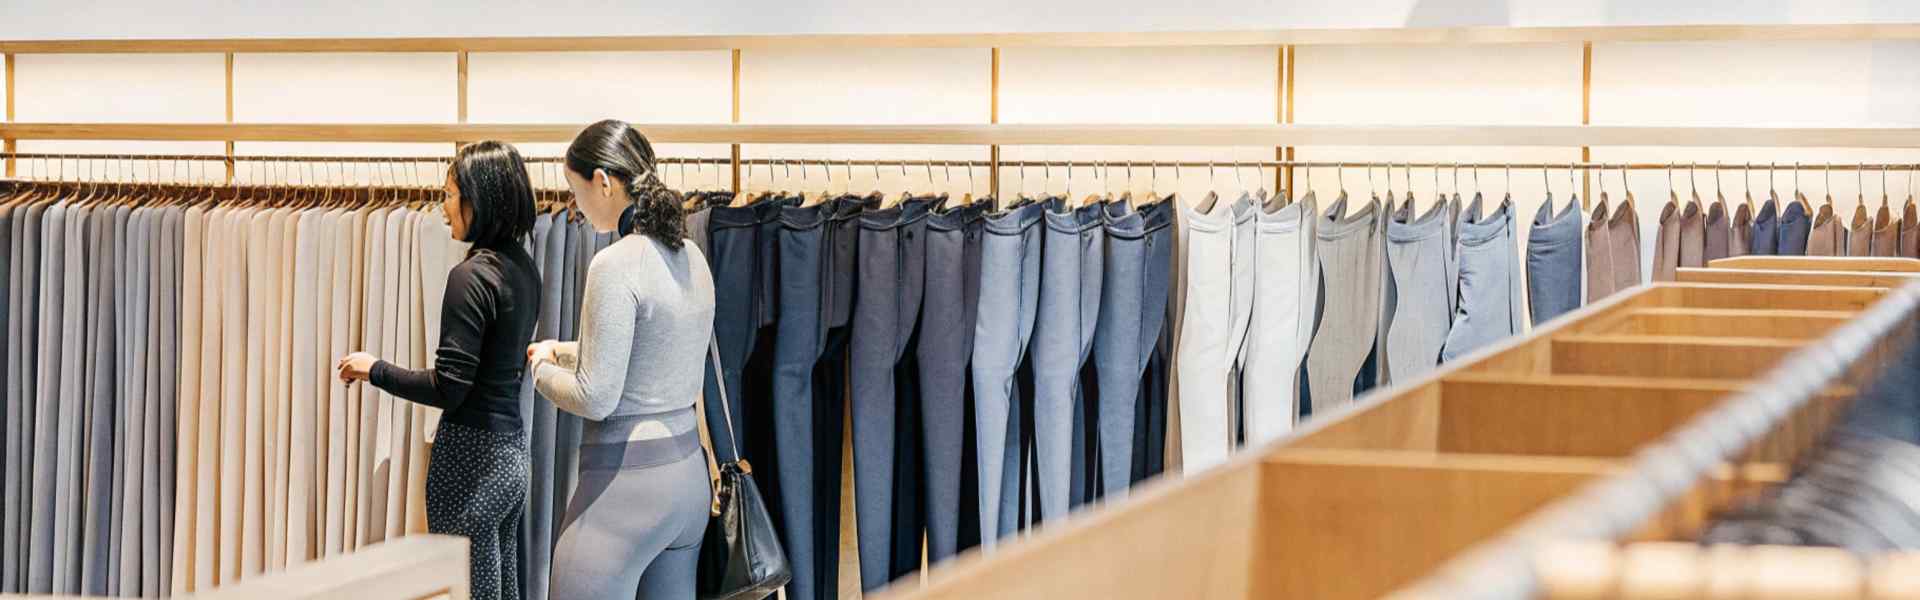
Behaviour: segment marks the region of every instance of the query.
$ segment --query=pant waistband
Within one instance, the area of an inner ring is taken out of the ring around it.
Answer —
[[[676,462],[702,449],[697,429],[668,437],[612,443],[584,444],[580,446],[579,464],[582,469],[596,470],[642,468],[657,466]]]

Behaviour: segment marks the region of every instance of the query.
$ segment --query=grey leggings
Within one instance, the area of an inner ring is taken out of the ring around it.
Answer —
[[[591,430],[582,449],[579,483],[568,506],[567,517],[554,553],[550,597],[557,600],[631,599],[694,599],[698,556],[709,514],[711,494],[707,463],[695,433],[626,443],[597,443]],[[604,423],[588,423],[589,429]]]

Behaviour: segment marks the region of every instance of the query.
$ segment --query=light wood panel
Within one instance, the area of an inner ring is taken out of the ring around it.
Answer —
[[[1433,451],[1438,447],[1438,433],[1440,418],[1441,386],[1437,381],[1429,381],[1395,395],[1391,401],[1369,404],[1346,413],[1335,420],[1331,417],[1317,417],[1325,420],[1319,428],[1304,433],[1285,444],[1290,448],[1330,448]]]
[[[1756,337],[1795,339],[1808,339],[1820,337],[1851,318],[1858,313],[1846,311],[1752,309],[1641,308],[1627,311],[1606,323],[1606,327],[1584,330],[1595,333],[1682,336]]]
[[[1004,47],[1029,46],[1084,47],[1315,45],[1438,45],[1584,42],[1859,40],[1920,40],[1920,24],[1833,24],[1829,25],[1690,25],[1541,27],[1331,28],[1268,30],[1214,31],[903,34],[835,34],[656,36],[330,38],[269,38],[146,40],[30,40],[0,41],[0,52],[35,53],[350,52],[568,52],[805,48]]]
[[[1737,383],[1602,377],[1554,377],[1496,378],[1464,376],[1443,382],[1437,448],[1442,452],[1494,454],[1626,457],[1736,390]]]
[[[1813,257],[1791,256],[1743,256],[1712,260],[1707,267],[1711,269],[1788,270],[1811,271],[1862,271],[1885,272],[1920,272],[1920,259],[1876,257]]]
[[[1717,267],[1700,269],[1694,268],[1678,269],[1677,280],[1686,283],[1778,284],[1799,285],[1847,286],[1894,288],[1920,277],[1920,273],[1885,271],[1855,270],[1812,271],[1806,270],[1742,269]]]
[[[1770,368],[1789,353],[1803,345],[1804,341],[1766,338],[1722,338],[1691,336],[1651,336],[1575,334],[1552,339],[1552,374],[1745,379],[1756,377]]]
[[[958,125],[837,125],[643,124],[643,128],[654,141],[680,143],[1026,145],[1072,145],[1258,147],[1293,146],[1492,146],[1517,147],[1638,146],[1906,148],[1920,135],[1920,128],[1813,128],[1569,126],[1395,126],[1267,124],[1222,125],[994,124]],[[225,124],[155,123],[8,123],[0,126],[0,137],[19,139],[115,140],[357,141],[362,142],[459,142],[493,139],[515,142],[566,142],[577,132],[578,125],[421,123],[417,124],[344,123],[340,124],[263,123]]]
[[[1513,524],[1517,520],[1607,470],[1605,463],[1567,459],[1518,462],[1500,459],[1411,457],[1396,462],[1383,455],[1361,461],[1317,461],[1311,455],[1282,453],[1263,464],[1259,543],[1252,598],[1373,599],[1423,574],[1462,549]],[[1118,597],[1211,597],[1186,590],[1163,596],[1129,593]],[[1127,571],[1108,571],[1107,578]]]
[[[464,600],[469,597],[468,541],[465,537],[438,535],[414,535],[311,563],[304,567],[251,579],[191,596],[197,600],[250,600],[262,598],[281,600],[359,599],[376,600],[445,597],[454,600]]]
[[[992,558],[973,552],[928,575],[927,587],[918,591],[902,585],[876,596],[951,599],[991,598],[1013,600],[1076,597],[1102,598],[1249,597],[1251,579],[1257,570],[1254,554],[1263,530],[1259,518],[1262,472],[1254,468],[1215,471],[1186,479],[1177,486],[1155,485],[1135,489],[1125,512],[1094,508],[1067,522],[1072,528],[1044,527],[1018,544],[1003,545]],[[1162,518],[1168,514],[1182,515],[1179,519]]]
[[[1745,386],[1746,381],[1734,379],[1698,379],[1596,375],[1551,375],[1462,372],[1409,390],[1390,401],[1366,407],[1285,444],[1286,449],[1334,449],[1513,455],[1623,458]],[[1851,389],[1834,388],[1827,397],[1829,405],[1851,397]]]
[[[1662,284],[1654,287],[1658,305],[1677,307],[1743,309],[1828,310],[1858,311],[1863,310],[1886,293],[1885,289],[1836,286],[1797,286],[1741,284]]]

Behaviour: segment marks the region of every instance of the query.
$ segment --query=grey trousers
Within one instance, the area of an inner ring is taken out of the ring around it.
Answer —
[[[1022,398],[1032,390],[1032,373],[1027,352],[1037,313],[1042,240],[1039,224],[1044,206],[1032,204],[986,217],[981,253],[982,275],[973,351],[972,375],[976,397],[976,430],[980,481],[979,492],[982,547],[993,550],[998,539],[1010,536],[1016,530],[1020,488]]]
[[[1578,308],[1583,302],[1582,287],[1582,216],[1577,198],[1570,199],[1566,207],[1557,215],[1552,214],[1550,195],[1535,217],[1530,231],[1526,259],[1526,271],[1531,322],[1536,327],[1556,317]]]
[[[1728,222],[1728,236],[1727,257],[1743,256],[1752,253],[1753,236],[1753,210],[1750,204],[1742,203],[1734,211]]]
[[[1040,517],[1049,520],[1064,517],[1069,510],[1075,472],[1076,437],[1084,437],[1086,392],[1081,383],[1090,379],[1093,336],[1099,316],[1103,269],[1104,234],[1101,203],[1067,211],[1061,202],[1048,202],[1044,219],[1037,315],[1030,349],[1034,365],[1033,430]]]
[[[1519,282],[1520,278],[1513,232],[1513,206],[1510,200],[1478,221],[1469,220],[1460,224],[1459,256],[1460,260],[1460,300],[1440,356],[1442,362],[1449,361],[1521,331]]]
[[[1307,354],[1308,390],[1312,413],[1317,414],[1351,402],[1365,361],[1375,348],[1382,300],[1382,264],[1378,206],[1370,203],[1358,213],[1343,217],[1348,200],[1343,196],[1335,202],[1317,224],[1315,253],[1322,272],[1322,302],[1315,332]]]
[[[1782,206],[1778,220],[1777,239],[1777,251],[1778,255],[1796,256],[1805,255],[1811,231],[1812,214],[1809,214],[1807,203],[1804,197],[1796,194],[1797,199]]]
[[[1386,256],[1391,286],[1395,290],[1391,321],[1387,323],[1385,357],[1388,371],[1397,382],[1420,378],[1435,369],[1450,326],[1451,315],[1446,301],[1447,239],[1446,205],[1440,203],[1418,218],[1389,220],[1386,235]]]
[[[1731,256],[1732,240],[1729,224],[1730,216],[1723,198],[1716,198],[1715,202],[1709,205],[1703,220],[1703,230],[1704,240],[1702,261],[1706,262]]]
[[[34,442],[32,490],[38,490],[26,525],[30,525],[29,544],[26,549],[27,566],[26,592],[36,594],[52,593],[54,588],[55,558],[55,504],[57,500],[57,462],[61,448],[58,426],[61,387],[59,365],[63,361],[62,342],[70,336],[64,329],[65,264],[68,207],[54,204],[46,210],[43,225],[39,299],[41,321],[34,401]]]
[[[1155,370],[1165,371],[1164,362],[1154,362],[1166,329],[1172,260],[1172,205],[1162,201],[1131,212],[1123,201],[1107,204],[1101,307],[1094,343],[1094,361],[1098,382],[1097,433],[1100,494],[1106,500],[1124,499],[1136,473],[1145,473],[1156,400],[1164,399],[1165,387],[1150,388],[1148,380],[1157,380]]]
[[[37,304],[37,227],[39,210],[37,205],[17,205],[0,211],[0,230],[10,233],[5,245],[8,286],[6,292],[5,331],[11,343],[5,345],[6,369],[4,408],[4,465],[0,470],[1,489],[0,528],[0,593],[24,593],[21,573],[24,560],[21,513],[31,500],[23,490],[30,481],[31,462],[24,455],[32,447],[27,441],[28,430],[22,428],[23,416],[30,421],[33,378],[30,372],[37,347],[37,320],[34,315]]]
[[[552,546],[559,533],[557,524],[568,498],[555,487],[554,442],[558,412],[553,403],[537,398],[529,380],[523,392],[522,406],[527,408],[531,465],[530,487],[525,503],[525,515],[520,533],[523,538],[524,577],[519,578],[528,599],[548,598],[552,578]],[[532,240],[535,258],[540,267],[542,282],[542,306],[552,308],[541,311],[536,323],[535,339],[557,339],[561,337],[560,320],[564,285],[559,285],[569,228],[563,215],[542,215],[536,219]]]

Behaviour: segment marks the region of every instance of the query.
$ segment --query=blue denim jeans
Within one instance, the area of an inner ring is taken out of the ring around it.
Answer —
[[[921,335],[915,349],[920,365],[921,434],[923,445],[924,496],[927,501],[927,549],[929,564],[936,565],[957,554],[961,546],[961,530],[969,525],[977,532],[978,498],[962,495],[969,474],[978,468],[965,459],[976,457],[971,436],[973,391],[969,374],[978,307],[981,275],[982,204],[974,204],[931,215],[926,232],[926,263]]]
[[[1779,254],[1779,239],[1780,217],[1777,211],[1777,201],[1770,197],[1752,218],[1750,244],[1750,255],[1772,255]]]
[[[1037,315],[1042,239],[1040,223],[1044,207],[1036,203],[986,216],[981,247],[981,280],[971,369],[976,401],[976,442],[978,446],[980,521],[983,548],[992,549],[998,540],[1015,532],[1019,507],[1023,433],[1020,407],[1032,388],[1032,372],[1027,350]]]
[[[1094,390],[1081,387],[1092,367],[1090,356],[1100,310],[1104,251],[1103,204],[1093,204],[1070,211],[1058,201],[1047,203],[1036,319],[1031,349],[1035,368],[1034,427],[1038,513],[1043,520],[1063,517],[1070,508],[1076,478],[1083,482],[1086,401]]]
[[[1158,471],[1162,462],[1155,453],[1164,451],[1167,352],[1170,344],[1165,333],[1172,264],[1172,203],[1163,200],[1132,212],[1121,202],[1107,204],[1102,271],[1101,306],[1094,336],[1093,355],[1098,385],[1097,423],[1099,486],[1103,498],[1121,499],[1134,482]]]
[[[775,508],[781,519],[783,543],[794,575],[786,589],[788,597],[797,600],[836,597],[837,583],[845,377],[849,329],[846,320],[833,321],[833,307],[851,305],[851,299],[835,295],[849,289],[834,285],[838,274],[833,272],[837,236],[849,234],[835,225],[851,222],[865,204],[862,198],[844,197],[811,207],[789,207],[782,209],[778,235],[781,289],[775,350],[772,408],[777,476],[782,491]]]
[[[918,358],[911,350],[917,344],[924,287],[927,218],[931,201],[913,198],[893,208],[867,211],[859,217],[858,271],[851,340],[851,379],[856,505],[862,585],[865,590],[878,589],[894,579],[919,567],[922,508],[920,501]]]

